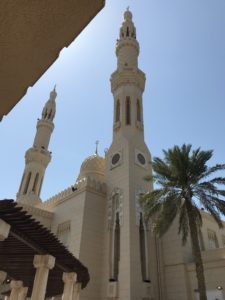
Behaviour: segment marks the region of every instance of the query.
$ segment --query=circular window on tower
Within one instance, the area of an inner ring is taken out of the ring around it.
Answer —
[[[119,162],[120,158],[120,154],[118,153],[117,153],[113,155],[112,158],[112,165],[114,166]]]
[[[145,165],[146,161],[146,160],[143,154],[139,153],[138,153],[137,157],[138,161],[141,165]]]

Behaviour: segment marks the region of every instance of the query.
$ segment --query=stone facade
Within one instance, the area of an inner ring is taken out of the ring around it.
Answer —
[[[114,100],[113,141],[104,158],[100,157],[97,152],[85,160],[81,166],[80,173],[74,185],[43,202],[38,198],[33,199],[33,195],[21,196],[21,188],[18,195],[18,199],[25,207],[32,214],[55,233],[68,249],[88,267],[91,279],[89,285],[80,295],[81,300],[119,299],[124,300],[193,300],[198,299],[197,285],[190,241],[183,247],[178,232],[176,219],[168,231],[160,241],[151,233],[150,224],[145,223],[139,200],[140,195],[153,188],[145,180],[146,175],[151,174],[151,156],[144,140],[144,129],[142,96],[145,84],[145,75],[138,67],[139,44],[136,38],[136,30],[132,20],[132,13],[128,10],[124,13],[124,18],[116,48],[116,53],[118,62],[117,69],[111,76],[111,88]],[[203,260],[205,268],[208,300],[223,299],[223,291],[225,284],[225,230],[219,230],[213,219],[206,212],[202,211],[203,225],[201,232],[201,243]],[[51,132],[44,124],[41,132],[38,125],[35,140],[45,142],[46,152]],[[30,160],[26,159],[25,171],[30,167],[34,173],[41,168],[43,175],[47,164],[39,160],[39,154],[35,154],[36,164],[31,165]],[[41,144],[36,143],[39,153]]]

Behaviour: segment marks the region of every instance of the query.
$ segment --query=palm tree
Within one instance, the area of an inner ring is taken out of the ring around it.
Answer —
[[[225,215],[225,203],[224,201],[225,191],[218,188],[221,185],[225,185],[225,177],[212,177],[216,171],[225,170],[225,164],[218,164],[212,167],[208,167],[206,163],[212,157],[213,151],[203,151],[199,148],[191,151],[191,145],[184,144],[182,147],[175,146],[167,151],[163,150],[164,154],[164,160],[157,157],[153,159],[153,178],[158,188],[149,192],[141,198],[141,200],[147,221],[152,217],[154,226],[152,230],[160,237],[167,231],[177,215],[179,222],[178,234],[181,234],[183,244],[186,243],[189,232],[191,240],[193,256],[195,260],[196,272],[200,300],[207,300],[204,272],[199,241],[199,231],[202,224],[202,218],[199,209],[199,205],[203,206],[205,210],[209,212],[221,228],[223,224],[220,218],[221,214]]]

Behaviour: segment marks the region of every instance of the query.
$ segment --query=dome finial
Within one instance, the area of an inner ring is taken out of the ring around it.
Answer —
[[[126,11],[124,13],[124,19],[127,21],[131,21],[132,19],[132,14],[130,10],[130,9],[129,5],[126,9]]]
[[[95,154],[98,155],[98,150],[99,140],[96,140],[95,145],[96,143],[96,147]]]

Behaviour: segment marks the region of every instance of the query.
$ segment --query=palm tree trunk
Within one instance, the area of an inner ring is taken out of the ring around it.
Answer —
[[[205,278],[204,273],[204,269],[202,260],[200,247],[199,243],[198,232],[197,228],[196,221],[193,217],[192,210],[192,206],[190,202],[191,201],[186,201],[187,212],[188,216],[190,231],[192,246],[193,255],[195,259],[196,273],[197,280],[198,284],[199,298],[201,300],[207,300],[206,291]]]

